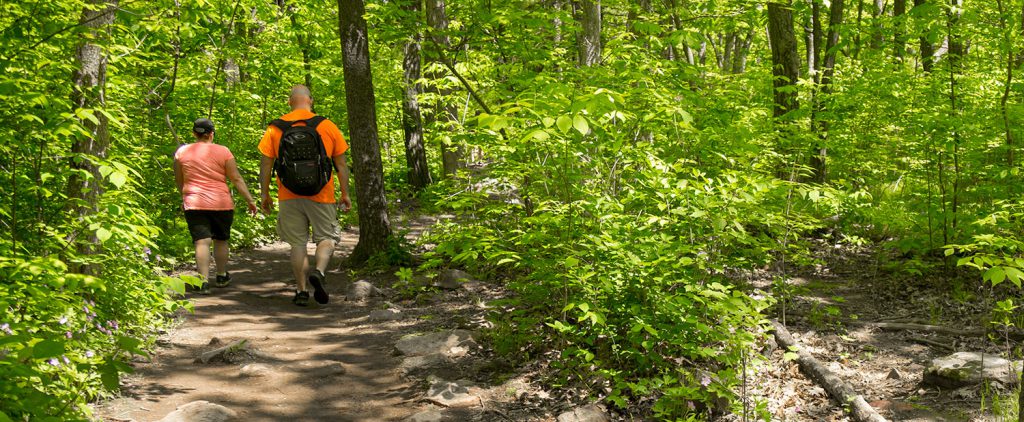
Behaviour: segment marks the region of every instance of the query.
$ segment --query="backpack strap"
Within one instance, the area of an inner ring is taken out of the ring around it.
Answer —
[[[315,116],[305,120],[307,126],[311,128],[316,129],[322,122],[326,120],[326,118],[324,117],[319,115],[315,115]]]
[[[279,128],[282,132],[293,126],[296,122],[304,122],[306,126],[315,129],[324,121],[327,120],[325,117],[319,115],[315,115],[308,119],[292,121],[287,121],[280,119],[275,119],[268,124]]]
[[[282,132],[286,130],[292,126],[296,122],[292,121],[287,121],[280,119],[275,119],[268,124],[272,126],[276,127],[282,131]]]

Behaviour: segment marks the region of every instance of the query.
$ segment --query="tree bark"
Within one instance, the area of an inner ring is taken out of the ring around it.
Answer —
[[[421,190],[431,183],[431,179],[423,139],[423,126],[418,102],[419,82],[421,71],[421,35],[417,29],[404,47],[403,74],[404,78],[403,113],[403,127],[405,138],[405,153],[408,170],[407,175],[408,182],[415,190]],[[421,0],[412,0],[406,2],[403,7],[419,20]]]
[[[906,0],[895,0],[893,9],[894,23],[894,57],[898,62],[902,61],[906,49],[905,30],[905,26]]]
[[[1014,142],[1008,107],[1008,102],[1014,75],[1014,70],[1016,63],[1016,52],[1013,47],[1013,43],[1010,29],[1007,24],[1007,12],[1004,4],[1004,0],[997,0],[997,5],[1000,16],[999,20],[1007,55],[1006,64],[1006,75],[1003,92],[1000,101],[1000,106],[1004,128],[1004,133],[1007,152],[1006,160],[1008,168],[1014,167],[1015,157]]]
[[[854,42],[853,59],[858,61],[861,48],[861,43],[863,12],[864,4],[864,0],[858,0],[857,9],[856,27],[855,32]]]
[[[805,24],[805,37],[806,51],[808,75],[812,76],[816,83],[819,79],[819,74],[821,66],[822,31],[821,16],[821,0],[809,0],[811,7],[810,21]]]
[[[343,68],[350,137],[354,168],[358,173],[355,178],[356,198],[358,202],[359,240],[352,253],[351,260],[354,264],[365,263],[370,257],[386,250],[391,236],[391,232],[383,181],[383,171],[378,138],[375,101],[370,63],[367,26],[363,16],[365,11],[363,0],[338,0],[339,28],[343,57]]]
[[[600,0],[581,0],[582,11],[581,22],[581,31],[578,38],[579,50],[579,61],[581,66],[586,67],[594,66],[600,63],[602,51],[601,38],[601,5]]]
[[[871,48],[878,50],[882,47],[884,38],[884,29],[882,21],[882,18],[885,14],[887,0],[874,0],[872,11],[873,22],[872,33]]]
[[[768,25],[772,56],[773,70],[773,93],[774,101],[773,116],[778,118],[799,107],[795,86],[799,77],[799,59],[797,42],[795,38],[791,5],[772,2],[768,4]]]
[[[955,232],[958,227],[959,194],[961,189],[961,170],[959,153],[962,135],[956,122],[962,114],[962,107],[958,92],[958,77],[961,72],[961,66],[965,50],[961,38],[959,21],[961,14],[962,0],[949,0],[949,8],[947,12],[948,46],[949,82],[949,96],[951,108],[951,117],[954,121],[952,134],[953,140],[952,152],[954,176],[953,180],[951,206],[952,218],[951,231]]]
[[[733,54],[732,73],[737,74],[741,74],[745,72],[747,63],[747,59],[753,40],[753,29],[750,28],[743,39],[738,39],[737,46]]]
[[[72,76],[72,84],[71,103],[74,110],[99,108],[105,106],[105,83],[107,59],[104,55],[101,46],[95,43],[105,37],[106,27],[114,22],[119,0],[92,0],[84,7],[79,23],[86,29],[81,33],[75,55],[76,67]],[[103,113],[94,112],[95,119],[79,119],[79,122],[89,135],[75,139],[71,147],[72,157],[71,168],[76,171],[71,172],[68,183],[69,209],[79,218],[95,213],[99,196],[102,192],[101,175],[93,158],[106,158],[110,140],[107,119]],[[91,174],[90,178],[83,174]]]
[[[839,42],[839,27],[843,24],[844,0],[832,0],[829,11],[829,26],[827,38],[824,50],[824,60],[819,87],[821,93],[826,99],[832,92],[833,78],[837,55],[836,49]],[[824,183],[827,179],[827,168],[826,164],[827,154],[827,141],[831,123],[826,119],[821,119],[816,126],[819,131],[819,144],[815,146],[812,156],[811,165],[813,172],[813,180],[819,183]],[[820,117],[825,108],[823,101],[819,97],[814,104],[815,110],[814,115]]]
[[[934,63],[935,48],[924,34],[919,38],[920,46],[920,58],[923,70],[928,73],[932,71]],[[924,6],[927,2],[927,0],[914,0],[914,6],[917,7]]]
[[[444,0],[426,0],[426,16],[428,25],[432,28],[430,36],[431,42],[442,52],[436,57],[430,57],[432,62],[443,64],[443,56],[451,47],[450,38],[447,34],[449,23],[446,11],[446,5]],[[439,97],[438,108],[435,112],[435,119],[444,125],[442,132],[447,133],[453,130],[458,123],[457,108],[447,101],[451,90],[439,89],[437,91]],[[447,176],[455,175],[458,169],[463,167],[463,159],[464,153],[461,146],[451,145],[441,142],[443,173]],[[444,77],[443,72],[430,72],[428,77],[436,82]],[[453,67],[455,62],[450,63]]]
[[[301,50],[303,65],[305,86],[309,89],[310,93],[315,96],[311,73],[312,73],[309,45],[308,41],[309,39],[308,35],[303,34],[298,23],[295,10],[291,7],[290,14],[290,20],[294,31],[296,31],[296,41]],[[315,107],[310,110],[315,112]]]

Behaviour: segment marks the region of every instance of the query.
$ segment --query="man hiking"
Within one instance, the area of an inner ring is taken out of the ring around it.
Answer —
[[[214,248],[214,258],[216,265],[216,277],[214,283],[215,287],[227,287],[231,280],[227,270],[228,252],[228,242],[234,215],[234,204],[225,180],[230,180],[246,200],[250,212],[254,214],[257,210],[256,204],[239,172],[233,155],[227,147],[213,143],[215,130],[213,122],[205,117],[194,121],[193,132],[196,142],[182,146],[175,152],[173,165],[176,185],[182,196],[185,217],[195,248],[195,257],[202,284],[199,288],[199,293],[209,293],[207,280],[210,264],[210,252],[211,238]]]
[[[311,112],[313,101],[309,89],[301,84],[291,88],[289,100],[291,111],[270,124],[257,147],[261,153],[260,185],[263,212],[269,213],[273,207],[269,190],[272,171],[277,173],[279,207],[277,231],[282,240],[291,246],[290,260],[297,287],[293,303],[299,306],[308,306],[310,297],[309,286],[313,288],[313,297],[320,304],[328,304],[329,296],[324,287],[325,273],[336,243],[341,238],[336,208],[348,213],[351,207],[348,188],[348,170],[344,155],[349,147],[335,123]],[[306,248],[312,229],[312,241],[316,244],[315,267],[310,271]],[[335,185],[331,176],[332,170],[336,171],[341,195],[335,202]]]

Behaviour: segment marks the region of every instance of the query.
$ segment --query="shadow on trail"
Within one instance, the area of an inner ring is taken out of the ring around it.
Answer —
[[[287,245],[276,243],[255,250],[234,253],[231,266],[233,282],[229,288],[213,290],[211,295],[189,295],[196,312],[182,315],[183,324],[164,339],[169,345],[157,350],[152,361],[137,365],[137,373],[126,381],[122,398],[107,404],[101,413],[114,420],[132,419],[142,421],[158,420],[181,405],[202,399],[237,411],[241,421],[370,421],[401,420],[419,410],[423,386],[405,379],[398,369],[402,359],[394,354],[394,342],[405,333],[436,330],[436,322],[414,318],[391,322],[369,322],[366,318],[370,311],[385,306],[379,298],[362,303],[345,301],[345,292],[352,279],[349,271],[337,271],[338,262],[349,254],[358,237],[353,232],[346,232],[336,251],[327,275],[326,287],[331,296],[331,303],[301,308],[291,303],[295,284],[289,266]],[[231,363],[195,363],[195,357],[218,346],[209,344],[214,337],[222,346],[244,338],[252,349],[260,352]],[[265,364],[269,370],[257,376],[246,376],[240,369],[247,364]],[[395,280],[394,276],[365,277],[379,287],[388,287]],[[341,374],[323,369],[332,362],[339,362],[345,369]],[[421,227],[409,235],[418,235]]]

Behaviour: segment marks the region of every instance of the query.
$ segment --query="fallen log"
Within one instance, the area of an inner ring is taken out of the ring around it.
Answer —
[[[847,406],[853,419],[859,422],[886,422],[886,420],[857,393],[851,385],[843,380],[827,368],[807,351],[803,350],[784,326],[776,320],[771,320],[774,329],[774,333],[777,343],[786,350],[795,351],[798,357],[797,361],[802,371],[828,392],[831,397],[842,405]]]
[[[980,328],[968,328],[960,329],[935,325],[912,323],[884,322],[872,322],[851,320],[844,322],[850,325],[876,328],[889,331],[918,331],[967,337],[984,337],[990,332]],[[1015,331],[1008,333],[1009,338],[1015,340],[1024,340],[1024,333]]]
[[[966,328],[960,329],[936,325],[925,324],[914,322],[902,322],[868,321],[845,319],[839,319],[844,324],[854,326],[875,328],[888,331],[919,331],[932,333],[966,337],[985,337],[991,332],[1000,336],[1007,335],[1010,339],[1018,341],[1024,341],[1024,331],[1014,330],[1007,333],[1000,333],[993,331],[989,331],[983,328]],[[792,316],[807,318],[807,313],[800,311],[791,310],[787,313]]]

